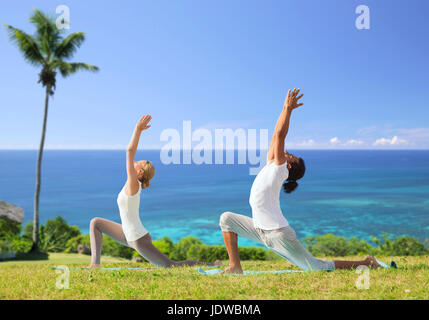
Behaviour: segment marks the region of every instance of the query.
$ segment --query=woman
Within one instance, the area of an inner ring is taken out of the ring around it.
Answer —
[[[379,267],[374,257],[368,257],[362,261],[325,261],[316,259],[304,248],[297,238],[295,232],[289,225],[281,210],[279,198],[281,188],[283,183],[283,188],[286,193],[291,193],[299,185],[296,181],[302,178],[305,172],[304,160],[284,151],[285,139],[288,132],[291,112],[304,104],[299,102],[303,95],[298,96],[300,89],[294,89],[291,94],[289,90],[280,116],[274,130],[267,157],[267,164],[256,177],[252,186],[249,200],[252,210],[252,218],[230,212],[223,213],[220,218],[220,225],[229,257],[229,265],[222,273],[242,273],[238,250],[238,236],[263,244],[277,254],[304,270],[326,270],[355,268],[360,265],[369,266],[375,268]]]
[[[127,150],[126,159],[127,181],[118,196],[117,201],[119,208],[122,225],[102,218],[96,218],[92,219],[90,225],[91,261],[90,268],[100,267],[100,260],[102,244],[102,234],[104,233],[120,243],[130,247],[138,251],[146,260],[155,265],[163,267],[184,266],[190,266],[199,264],[212,265],[214,264],[190,260],[182,261],[174,261],[170,259],[156,248],[152,243],[151,237],[141,222],[139,216],[140,194],[142,189],[149,188],[151,179],[155,176],[155,170],[152,162],[144,160],[140,161],[134,161],[141,133],[150,127],[149,123],[151,119],[151,115],[146,115],[139,120],[136,126]],[[219,260],[215,264],[222,264]]]

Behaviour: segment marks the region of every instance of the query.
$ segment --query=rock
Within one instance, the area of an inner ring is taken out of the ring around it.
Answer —
[[[79,244],[77,247],[77,252],[80,254],[84,254],[89,255],[91,254],[91,250],[88,248],[86,244]]]
[[[3,201],[0,201],[0,218],[7,219],[16,223],[21,224],[23,221],[24,217],[24,213],[23,209],[19,207]]]
[[[133,262],[143,262],[143,259],[142,258],[138,256],[134,256],[132,259]]]

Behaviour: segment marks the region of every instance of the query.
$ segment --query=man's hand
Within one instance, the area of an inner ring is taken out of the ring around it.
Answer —
[[[136,126],[140,131],[143,131],[151,127],[151,125],[148,125],[152,118],[150,115],[145,115],[139,120]]]
[[[300,99],[304,96],[303,95],[302,93],[299,97],[298,95],[300,91],[300,89],[293,88],[292,94],[290,89],[289,88],[288,93],[284,103],[284,109],[292,111],[293,110],[303,105],[303,103],[298,103],[299,99]]]

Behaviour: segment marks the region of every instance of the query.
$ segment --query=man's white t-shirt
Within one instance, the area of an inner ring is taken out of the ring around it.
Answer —
[[[285,163],[277,166],[274,160],[268,164],[259,172],[254,181],[251,189],[249,201],[252,211],[254,227],[266,230],[272,230],[282,228],[289,225],[287,220],[283,215],[280,206],[280,193],[283,183],[287,178],[289,173]]]

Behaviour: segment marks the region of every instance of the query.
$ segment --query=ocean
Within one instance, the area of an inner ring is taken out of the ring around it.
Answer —
[[[291,194],[281,193],[281,206],[285,216],[300,238],[311,235],[322,235],[327,233],[370,240],[372,235],[379,237],[385,232],[397,236],[407,234],[423,240],[429,237],[429,150],[289,150],[305,160],[307,171],[296,191]],[[165,165],[161,163],[159,151],[138,151],[136,158],[151,160],[157,170],[149,188],[142,191],[140,212],[141,220],[154,239],[167,235],[174,241],[191,234],[208,244],[222,244],[222,236],[218,224],[220,215],[226,210],[251,216],[251,209],[248,202],[249,194],[254,177],[249,175],[249,164],[220,165]],[[121,223],[115,198],[126,181],[125,151],[62,151],[46,150],[44,154],[40,203],[40,219],[42,224],[60,215],[70,224],[78,226],[83,233],[88,233],[89,221],[94,217],[101,217]],[[16,151],[2,150],[0,154],[0,199],[22,207],[25,213],[24,224],[32,220],[37,151]],[[250,241],[240,239],[239,245],[255,245]]]

